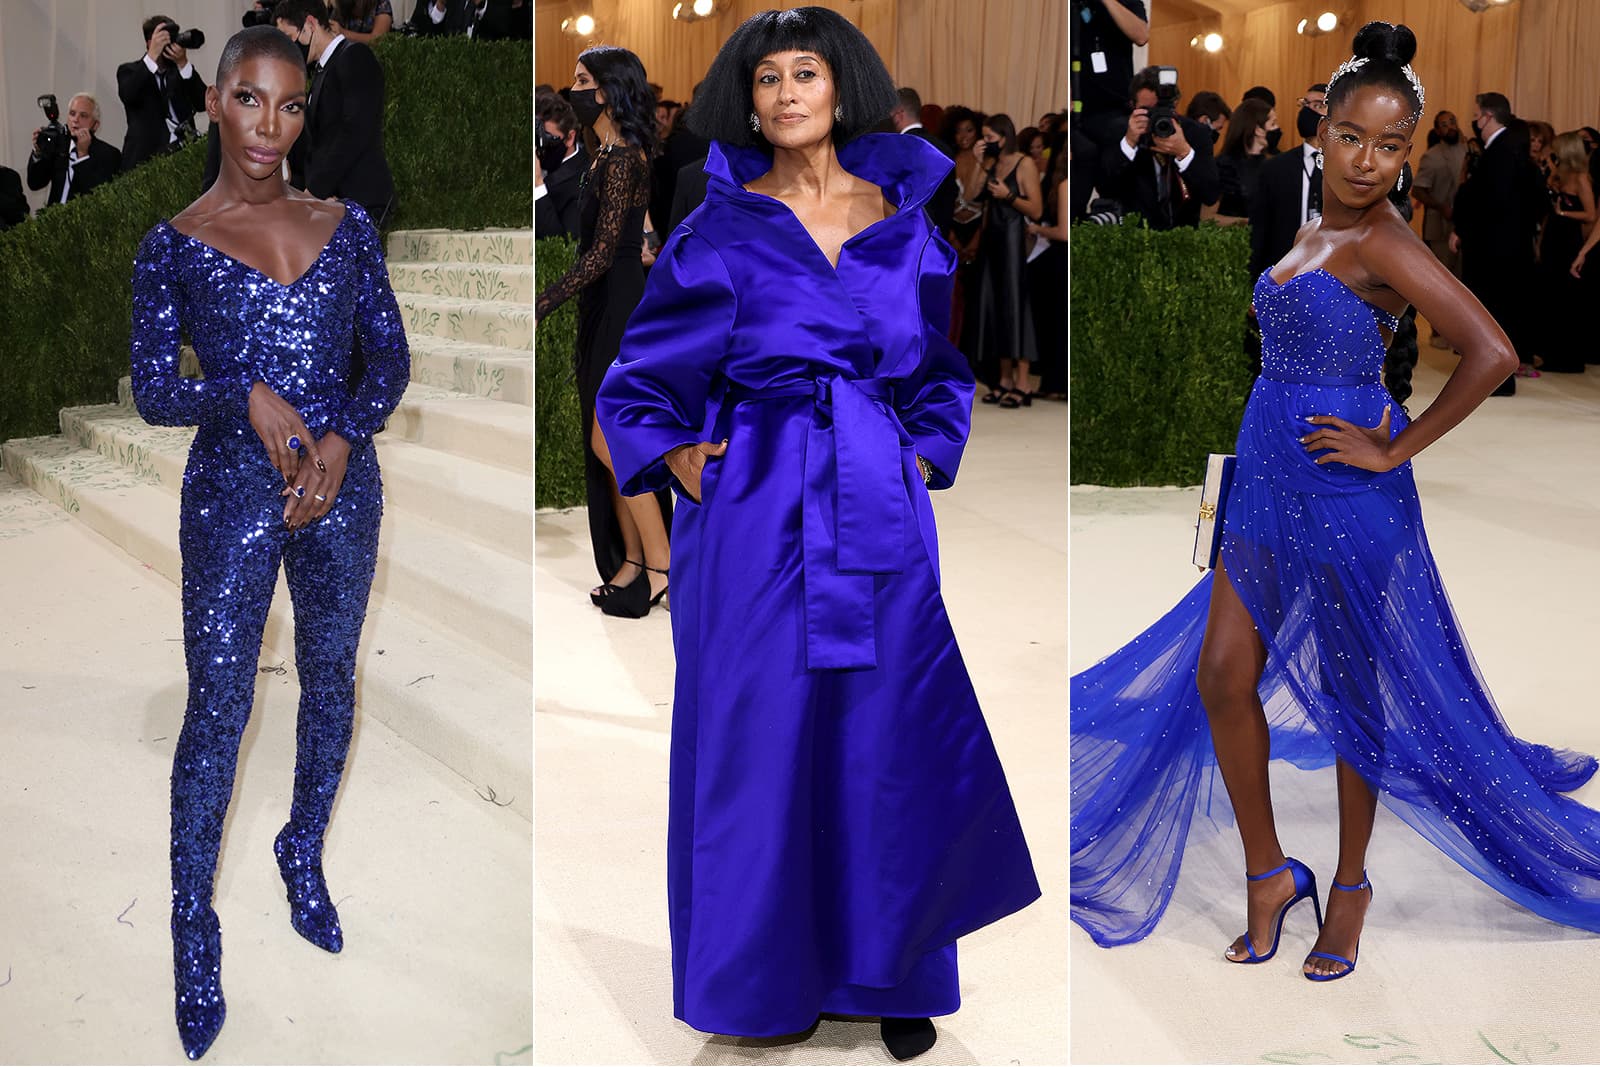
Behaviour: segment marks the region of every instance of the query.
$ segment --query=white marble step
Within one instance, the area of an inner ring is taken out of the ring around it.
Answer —
[[[531,728],[527,674],[508,665],[509,658],[530,659],[528,639],[492,654],[451,634],[441,623],[449,607],[437,603],[420,615],[404,608],[391,595],[381,578],[374,590],[358,659],[357,700],[363,714],[371,715],[432,756],[526,818],[531,818]],[[0,449],[5,471],[177,585],[181,583],[181,563],[177,546],[178,496],[153,478],[63,437],[8,440]],[[263,662],[294,663],[292,608],[281,576],[264,637]],[[386,524],[385,537],[411,551],[439,545],[439,535],[414,518]],[[440,567],[434,577],[448,583],[452,575]]]
[[[532,352],[534,327],[532,303],[476,300],[398,291],[396,297],[408,338],[425,335]]]
[[[533,261],[533,232],[527,229],[511,230],[458,231],[442,229],[396,230],[387,236],[386,260],[390,262],[435,262],[531,265]]]
[[[509,555],[491,540],[480,541],[458,508],[479,492],[487,504],[476,509],[499,518],[498,542],[514,541],[518,525],[512,510],[520,504],[525,516],[531,512],[529,479],[454,457],[428,456],[425,450],[396,441],[396,450],[380,443],[387,506],[381,533],[376,590],[505,660],[509,669],[527,674],[532,625],[527,591],[531,580],[531,517],[519,525],[528,532],[521,552]],[[179,492],[193,429],[149,427],[131,410],[113,406],[62,409],[60,420],[63,434],[70,440],[175,493]]]
[[[529,407],[459,393],[412,382],[390,420],[384,435],[490,464],[531,477],[533,464],[533,418]]]
[[[534,370],[532,352],[432,336],[424,333],[413,333],[408,338],[411,360],[411,377],[413,381],[467,395],[473,395],[528,406],[532,405]]]
[[[475,300],[486,300],[528,305],[533,302],[533,267],[529,265],[391,261],[388,265],[391,284],[396,291],[456,297]]]

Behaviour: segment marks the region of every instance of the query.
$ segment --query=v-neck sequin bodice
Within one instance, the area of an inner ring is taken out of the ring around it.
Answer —
[[[333,429],[357,445],[371,436],[395,406],[409,378],[409,354],[398,306],[388,282],[379,236],[361,207],[346,203],[346,213],[317,257],[302,275],[287,285],[163,221],[146,233],[135,262],[131,365],[135,400],[147,421],[168,425],[199,425],[203,436],[237,436],[259,449],[247,421],[247,396],[254,381],[262,381],[299,412],[314,436]],[[204,380],[182,378],[178,372],[180,334],[188,335],[201,364]],[[351,358],[359,340],[360,360]]]

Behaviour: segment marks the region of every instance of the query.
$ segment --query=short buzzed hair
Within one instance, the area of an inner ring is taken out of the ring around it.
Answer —
[[[240,30],[228,39],[219,57],[214,84],[220,87],[242,62],[260,58],[280,59],[304,70],[305,61],[298,48],[292,40],[273,26],[258,25]]]
[[[900,107],[908,115],[919,121],[923,106],[919,93],[915,89],[908,87],[900,87],[897,91]]]

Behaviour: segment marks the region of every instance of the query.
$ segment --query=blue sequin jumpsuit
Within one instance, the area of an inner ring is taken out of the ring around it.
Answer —
[[[294,612],[296,665],[301,688],[293,794],[288,825],[275,843],[297,931],[334,952],[343,942],[321,878],[321,845],[352,735],[356,652],[375,569],[382,501],[379,467],[371,438],[396,406],[409,378],[409,351],[376,231],[361,207],[347,202],[345,214],[315,262],[287,286],[161,221],[148,232],[138,251],[133,279],[132,390],[140,414],[151,424],[198,426],[183,480],[179,531],[188,699],[171,778],[171,869],[179,1028],[187,1043],[209,1009],[220,1027],[220,931],[211,907],[213,880],[241,739],[251,711],[264,626],[282,561]],[[283,523],[283,480],[248,420],[248,395],[258,380],[298,410],[313,438],[335,431],[351,444],[347,472],[329,513],[296,532]],[[205,379],[179,377],[180,330],[192,339]],[[365,365],[352,374],[352,339],[358,339]]]

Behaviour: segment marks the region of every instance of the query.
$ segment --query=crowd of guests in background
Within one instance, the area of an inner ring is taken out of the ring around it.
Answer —
[[[314,92],[323,91],[346,107],[323,109],[322,130],[306,132],[291,161],[291,182],[322,196],[339,195],[360,202],[380,226],[392,204],[393,187],[382,188],[388,172],[382,149],[383,74],[367,45],[391,31],[420,36],[463,35],[475,40],[531,39],[533,0],[420,0],[408,21],[396,27],[391,0],[337,0],[303,5],[294,0],[257,0],[243,19],[244,25],[275,24],[306,48]],[[28,190],[48,189],[45,208],[80,197],[149,159],[172,152],[201,136],[196,118],[204,113],[207,83],[191,59],[189,49],[203,47],[203,40],[159,13],[141,21],[145,54],[116,68],[118,96],[126,114],[126,133],[120,149],[98,138],[102,117],[100,100],[90,91],[70,96],[63,115],[51,96],[46,124],[34,130],[25,169]],[[22,223],[31,215],[19,171],[0,165],[0,230]],[[322,162],[307,175],[313,137],[323,142]],[[207,176],[215,173],[214,145]]]
[[[1322,177],[1313,140],[1326,113],[1325,83],[1310,83],[1294,103],[1293,120],[1300,143],[1284,150],[1275,94],[1263,85],[1248,89],[1235,107],[1211,90],[1183,97],[1169,67],[1132,71],[1133,46],[1148,43],[1148,22],[1142,0],[1100,0],[1092,5],[1076,44],[1088,58],[1078,85],[1084,111],[1072,130],[1072,219],[1109,222],[1134,212],[1155,230],[1197,225],[1202,219],[1251,227],[1251,276],[1266,270],[1288,252],[1301,226],[1321,213]],[[1600,180],[1600,131],[1589,127],[1558,133],[1548,122],[1518,118],[1503,93],[1477,93],[1469,132],[1448,109],[1432,114],[1392,199],[1407,220],[1421,210],[1421,233],[1430,248],[1494,315],[1523,360],[1518,376],[1537,377],[1543,372],[1579,373],[1600,359],[1600,351],[1585,341],[1584,309],[1600,288],[1600,267],[1589,264],[1600,237],[1595,189]],[[1454,349],[1451,340],[1434,331],[1429,344]],[[1515,393],[1515,377],[1502,384],[1498,396]]]
[[[1066,113],[1048,113],[1019,131],[1009,115],[924,103],[914,88],[900,89],[899,104],[881,126],[881,132],[920,137],[954,160],[953,171],[928,205],[928,213],[960,259],[949,332],[987,388],[981,400],[1008,410],[1030,406],[1035,397],[1067,398],[1065,309],[1060,297],[1066,288]],[[536,150],[535,237],[580,236],[579,187],[594,163],[594,140],[570,103],[571,89],[540,85],[535,88]],[[641,241],[646,268],[665,239],[704,199],[707,177],[703,169],[710,145],[687,127],[691,102],[668,98],[659,84],[648,83],[655,100],[655,137],[650,149],[650,185]]]

